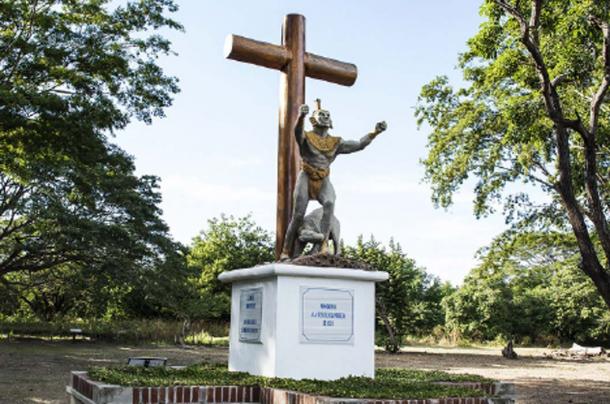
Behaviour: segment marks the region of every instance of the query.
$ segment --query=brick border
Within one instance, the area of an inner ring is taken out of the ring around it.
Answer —
[[[472,397],[429,399],[391,400],[373,400],[326,397],[303,393],[271,388],[262,388],[258,386],[178,386],[156,387],[128,387],[101,383],[89,379],[87,372],[72,371],[71,376],[71,385],[66,388],[73,404],[185,404],[189,403],[206,404],[250,403],[271,404],[423,404],[508,404],[513,403],[514,386],[508,383],[442,382],[438,384],[464,387],[470,389],[479,389],[494,397]]]
[[[164,387],[134,387],[132,395],[132,404],[198,403],[260,403],[260,388],[257,386],[166,386]]]
[[[497,383],[472,382],[438,382],[434,384],[437,384],[445,386],[450,386],[461,387],[469,389],[476,389],[484,391],[487,395],[494,396],[498,393],[498,388]]]
[[[74,389],[89,399],[93,399],[93,385],[86,372],[73,372],[72,375],[71,385],[73,389]]]

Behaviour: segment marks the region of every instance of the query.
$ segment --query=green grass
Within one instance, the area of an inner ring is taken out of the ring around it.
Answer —
[[[428,371],[404,369],[377,369],[375,380],[364,377],[348,377],[333,381],[299,380],[259,377],[240,372],[229,372],[225,365],[201,364],[179,369],[163,368],[115,367],[93,368],[88,371],[91,379],[107,383],[132,386],[204,385],[226,386],[230,385],[245,386],[256,385],[332,397],[386,399],[416,399],[450,397],[483,397],[485,392],[454,386],[446,386],[435,384],[437,382],[489,382],[493,381],[479,376],[463,374],[458,375],[437,371]]]
[[[196,345],[220,346],[229,347],[229,336],[214,336],[210,335],[207,331],[201,331],[199,332],[188,335],[185,339],[185,344]]]

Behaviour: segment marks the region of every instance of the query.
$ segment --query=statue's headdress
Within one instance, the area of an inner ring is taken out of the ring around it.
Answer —
[[[314,100],[315,105],[315,109],[312,114],[310,118],[310,123],[311,121],[312,125],[316,125],[317,123],[317,119],[316,117],[318,112],[323,111],[329,115],[329,113],[327,110],[323,110],[321,106],[321,99],[318,98]],[[329,128],[332,128],[332,120],[330,120],[330,115],[329,117]]]
[[[315,99],[316,110],[318,110],[322,109],[321,106],[321,99],[317,98],[318,99]]]

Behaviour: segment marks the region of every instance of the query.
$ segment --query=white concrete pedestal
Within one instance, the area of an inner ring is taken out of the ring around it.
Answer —
[[[225,272],[219,276],[221,282],[232,282],[232,295],[229,364],[230,370],[247,372],[256,375],[300,379],[332,380],[351,375],[374,377],[375,282],[383,281],[388,278],[387,272],[348,269],[311,267],[275,263],[256,267]]]

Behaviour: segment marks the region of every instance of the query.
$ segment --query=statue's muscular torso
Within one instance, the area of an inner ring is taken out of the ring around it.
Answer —
[[[300,153],[304,162],[314,167],[318,168],[327,169],[335,159],[339,148],[343,140],[339,137],[329,136],[331,135],[321,136],[312,131],[310,132],[305,132],[303,139],[300,145]]]
[[[346,154],[355,152],[364,149],[371,142],[373,138],[370,134],[363,137],[358,141],[350,140],[343,140],[342,138],[328,135],[319,135],[313,131],[303,133],[302,137],[296,136],[300,140],[299,144],[300,152],[303,161],[309,165],[321,169],[328,169],[338,154]]]

